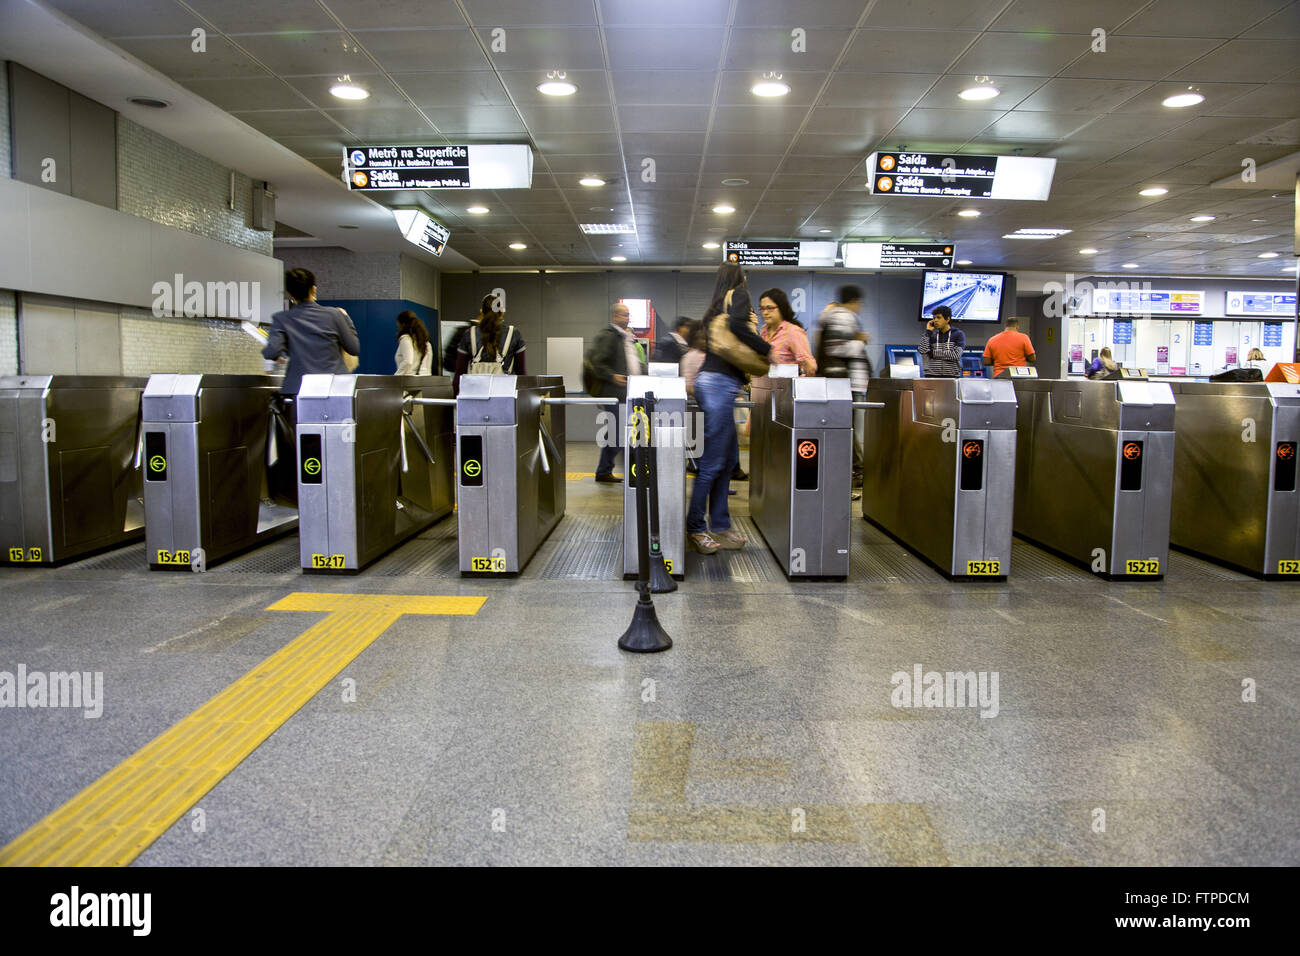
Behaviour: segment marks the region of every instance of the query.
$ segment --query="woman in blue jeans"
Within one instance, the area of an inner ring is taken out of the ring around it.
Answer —
[[[749,539],[731,528],[728,497],[731,476],[740,461],[735,417],[735,400],[745,384],[745,373],[709,349],[694,385],[695,398],[704,416],[704,441],[686,520],[686,529],[692,546],[701,553],[712,554],[721,549],[742,549]],[[742,269],[738,264],[726,264],[719,269],[713,298],[707,317],[726,313],[729,328],[740,341],[761,356],[768,356],[771,348],[750,325],[757,325]],[[706,318],[706,334],[710,321]]]

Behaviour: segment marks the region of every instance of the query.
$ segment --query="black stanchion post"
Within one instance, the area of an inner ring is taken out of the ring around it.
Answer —
[[[645,400],[639,398],[632,401],[633,436],[637,482],[638,579],[636,585],[638,600],[632,621],[618,641],[618,646],[624,650],[641,653],[648,653],[666,650],[672,646],[672,640],[659,623],[650,595],[649,502],[649,487],[645,478],[649,464],[648,446],[650,442],[650,429]],[[645,423],[643,439],[640,425],[641,421]]]
[[[660,539],[657,443],[653,425],[650,424],[647,446],[648,468],[641,472],[641,480],[648,484],[649,514],[649,541],[650,593],[667,593],[677,590],[677,583],[668,571],[662,552]],[[645,397],[647,422],[653,423],[656,405],[656,400],[653,392],[648,392]]]

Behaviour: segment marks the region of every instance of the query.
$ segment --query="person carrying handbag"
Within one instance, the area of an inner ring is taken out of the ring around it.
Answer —
[[[749,540],[731,527],[728,502],[730,477],[739,463],[739,447],[735,419],[735,401],[750,374],[766,375],[771,347],[757,332],[757,320],[750,298],[743,269],[738,264],[725,264],[719,269],[705,327],[707,355],[694,382],[694,395],[704,417],[704,443],[687,514],[686,529],[692,546],[701,553],[712,554],[721,549],[741,549]]]
[[[483,317],[477,325],[471,326],[462,341],[458,355],[457,370],[453,383],[454,391],[459,394],[460,377],[465,374],[490,374],[525,375],[525,345],[523,337],[514,326],[506,324],[504,310],[498,311],[499,301],[490,294],[483,299],[481,313]]]

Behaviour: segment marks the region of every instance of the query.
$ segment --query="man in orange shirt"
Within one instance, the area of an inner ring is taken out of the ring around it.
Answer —
[[[1006,329],[992,337],[986,345],[983,355],[984,365],[993,365],[993,377],[997,377],[1005,368],[1012,366],[1023,366],[1035,364],[1036,355],[1030,338],[1018,330],[1019,323],[1017,318],[1011,317],[1006,320]]]

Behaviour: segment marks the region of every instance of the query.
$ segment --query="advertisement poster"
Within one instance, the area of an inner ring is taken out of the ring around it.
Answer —
[[[1238,360],[1238,351],[1236,347],[1227,347],[1225,351],[1225,365],[1235,365]]]
[[[1070,348],[1069,360],[1072,362],[1083,361],[1083,345],[1071,345]]]

